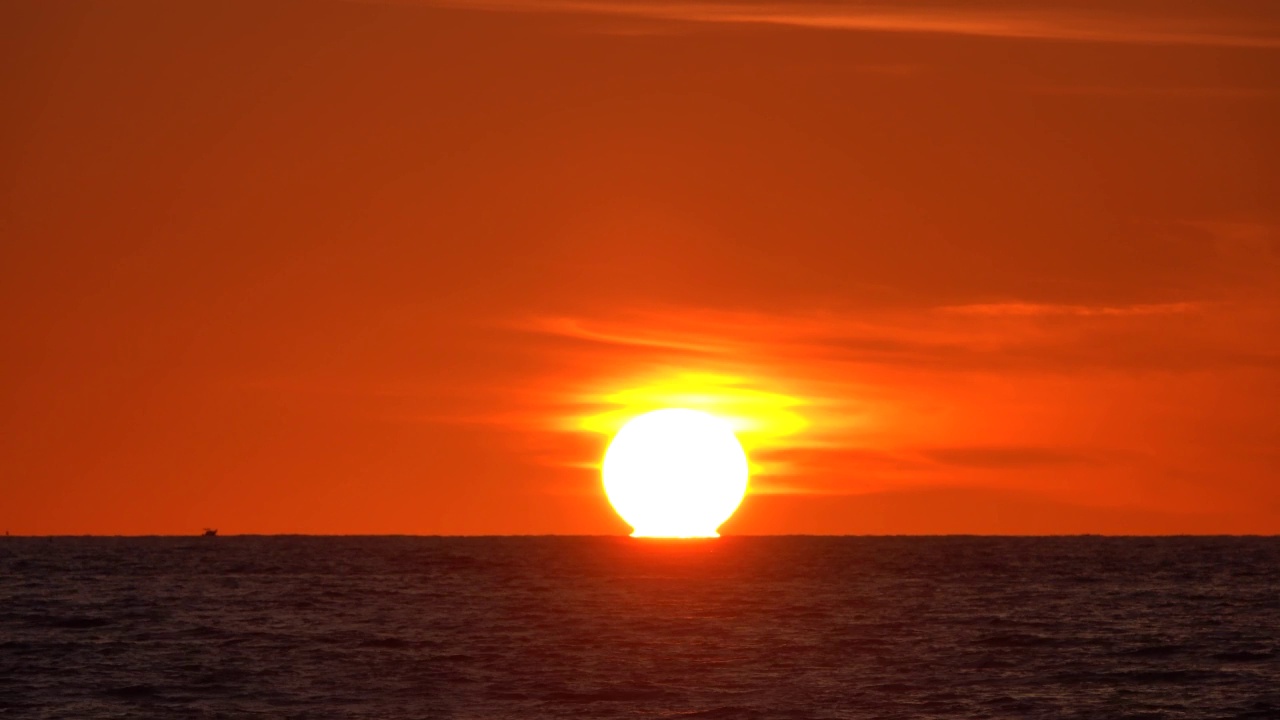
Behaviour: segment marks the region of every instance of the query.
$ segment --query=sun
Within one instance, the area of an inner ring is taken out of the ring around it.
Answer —
[[[603,484],[608,499],[620,516],[634,528],[633,537],[718,537],[717,528],[733,514],[745,494],[748,478],[748,462],[744,451],[728,422],[703,412],[687,409],[663,409],[646,413],[631,420],[613,437],[603,462]]]

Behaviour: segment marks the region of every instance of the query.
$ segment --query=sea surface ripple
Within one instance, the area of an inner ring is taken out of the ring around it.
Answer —
[[[883,718],[1280,718],[1280,538],[868,538],[778,537],[679,542],[605,538],[222,537],[214,538],[0,538],[0,718]]]

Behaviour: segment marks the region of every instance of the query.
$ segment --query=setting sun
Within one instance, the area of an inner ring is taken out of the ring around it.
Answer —
[[[664,409],[647,413],[631,420],[613,438],[603,461],[603,482],[608,499],[621,517],[634,528],[634,537],[716,537],[718,527],[733,514],[745,494],[748,476],[747,458],[730,425],[725,421],[703,412],[686,409]]]

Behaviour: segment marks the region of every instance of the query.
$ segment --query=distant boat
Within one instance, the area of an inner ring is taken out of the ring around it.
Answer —
[[[217,529],[206,528],[201,535],[204,537],[217,537]]]

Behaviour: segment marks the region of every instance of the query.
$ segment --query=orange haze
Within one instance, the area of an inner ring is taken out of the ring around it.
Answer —
[[[1269,2],[1086,0],[866,3],[600,1],[30,0],[0,5],[0,529],[16,533],[194,533],[208,524],[228,533],[624,533],[599,488],[598,465],[609,432],[629,414],[666,403],[707,408],[734,418],[751,453],[753,490],[723,533],[1280,533],[1280,6]]]

